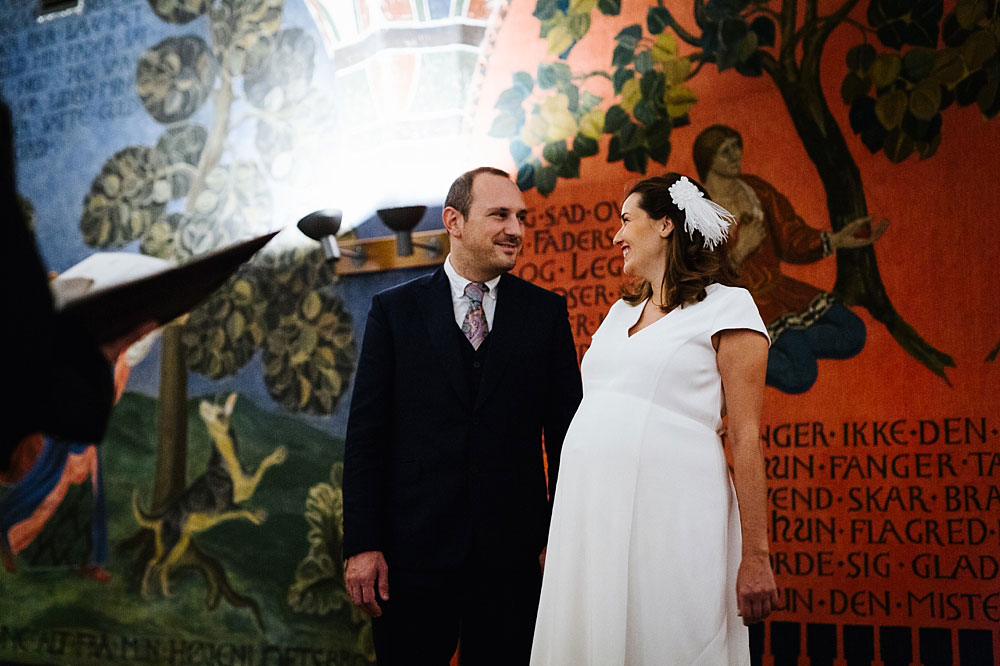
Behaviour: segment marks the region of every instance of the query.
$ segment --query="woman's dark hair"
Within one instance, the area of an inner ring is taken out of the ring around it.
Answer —
[[[665,271],[658,289],[660,308],[664,312],[703,300],[706,295],[706,287],[711,283],[734,284],[735,276],[728,260],[726,242],[712,249],[705,247],[705,237],[698,231],[688,232],[684,225],[684,213],[674,203],[669,191],[670,186],[677,182],[683,175],[676,173],[669,173],[663,176],[648,178],[636,184],[628,191],[626,198],[634,193],[639,195],[638,205],[653,221],[668,218],[673,222],[674,230],[668,238]],[[645,278],[625,283],[620,290],[622,298],[631,305],[639,305],[653,294],[653,287]],[[705,197],[709,199],[707,191],[698,183],[692,180]]]
[[[722,143],[731,138],[736,138],[742,148],[742,138],[739,132],[727,125],[711,125],[698,134],[692,147],[693,159],[699,180],[704,180],[709,172],[713,161]]]

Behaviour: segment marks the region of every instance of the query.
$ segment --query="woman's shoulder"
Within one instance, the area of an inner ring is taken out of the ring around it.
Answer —
[[[641,304],[633,306],[623,299],[617,299],[611,306],[604,317],[594,336],[610,327],[615,326],[617,322],[623,321],[629,318],[635,318],[636,309],[641,307]]]
[[[612,304],[607,313],[605,319],[611,318],[613,316],[622,315],[622,314],[634,312],[636,308],[640,308],[644,303],[639,303],[635,305],[631,304],[623,298],[620,298]]]
[[[710,312],[714,315],[722,311],[736,310],[740,311],[751,310],[756,313],[756,305],[749,291],[742,287],[732,286],[716,283],[712,283],[706,287],[706,298],[702,300],[706,314]]]
[[[758,308],[749,291],[744,288],[718,284],[712,284],[707,289],[709,293],[705,300],[713,302],[712,313],[712,332],[729,328],[746,328],[760,332],[767,336],[766,329],[760,316]]]
[[[740,300],[752,299],[749,291],[742,287],[726,285],[719,283],[712,283],[706,287],[706,301],[710,300],[714,303],[720,304],[733,301]]]

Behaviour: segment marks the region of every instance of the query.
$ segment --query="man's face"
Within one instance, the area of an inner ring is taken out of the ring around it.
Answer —
[[[461,250],[465,262],[485,274],[498,275],[514,268],[521,247],[527,211],[521,192],[510,179],[497,175],[486,173],[477,175],[472,188],[472,200],[467,218],[460,222],[461,236]]]

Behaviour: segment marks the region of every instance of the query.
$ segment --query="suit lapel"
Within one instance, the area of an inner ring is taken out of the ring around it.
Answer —
[[[450,284],[443,268],[439,268],[423,286],[426,291],[424,301],[425,307],[421,308],[430,342],[431,352],[438,357],[439,365],[452,383],[463,404],[469,407],[471,400],[461,368],[461,352],[456,347],[456,324]]]
[[[523,298],[517,293],[519,285],[516,281],[508,279],[505,273],[498,284],[498,296],[493,325],[489,334],[489,344],[486,361],[476,401],[476,408],[480,407],[496,388],[506,368],[516,357],[516,343],[525,319]]]

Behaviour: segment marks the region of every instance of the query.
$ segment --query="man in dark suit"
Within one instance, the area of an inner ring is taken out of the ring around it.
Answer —
[[[509,274],[520,250],[527,211],[521,193],[504,171],[482,167],[462,175],[450,188],[441,217],[452,245],[442,269],[375,295],[369,314],[355,382],[347,433],[344,476],[344,555],[347,559],[346,584],[354,602],[373,617],[375,647],[379,665],[447,664],[459,642],[461,664],[528,664],[551,508],[546,482],[543,439],[550,487],[554,487],[563,438],[583,392],[564,299]]]

